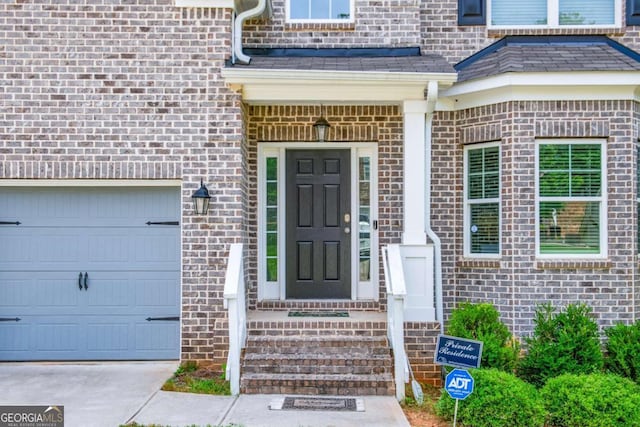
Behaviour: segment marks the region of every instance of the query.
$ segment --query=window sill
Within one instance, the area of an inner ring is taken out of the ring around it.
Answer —
[[[589,260],[548,259],[543,260],[539,259],[534,262],[534,268],[540,270],[557,270],[570,269],[574,270],[593,269],[605,270],[611,268],[612,263],[609,259]]]
[[[501,269],[501,260],[496,258],[492,259],[486,258],[460,258],[456,263],[456,268],[469,269],[483,268],[496,269]]]
[[[497,38],[514,35],[608,35],[621,36],[625,34],[625,29],[621,27],[593,28],[594,27],[584,28],[578,28],[574,27],[572,28],[507,28],[509,29],[488,28],[487,32],[488,37]]]
[[[312,22],[304,22],[300,23],[285,23],[285,31],[310,31],[308,30],[317,31],[347,31],[355,29],[355,22],[320,22],[316,23]]]

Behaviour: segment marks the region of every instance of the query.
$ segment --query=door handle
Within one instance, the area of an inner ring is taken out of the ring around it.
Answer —
[[[88,290],[88,274],[89,273],[85,272],[84,277],[84,289],[87,290]]]
[[[78,278],[78,285],[80,290],[84,289],[83,288],[82,283],[82,274],[80,271]]]

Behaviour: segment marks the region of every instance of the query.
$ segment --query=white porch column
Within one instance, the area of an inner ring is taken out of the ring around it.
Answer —
[[[425,158],[427,101],[403,101],[404,124],[404,228],[402,238],[402,244],[417,244],[422,245],[426,244],[426,226],[425,222],[426,196],[426,169]]]

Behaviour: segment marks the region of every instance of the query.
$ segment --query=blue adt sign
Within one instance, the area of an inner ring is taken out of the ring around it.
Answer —
[[[464,399],[470,395],[474,388],[474,380],[470,374],[466,371],[461,369],[455,369],[446,376],[445,383],[445,389],[450,396],[454,399]]]

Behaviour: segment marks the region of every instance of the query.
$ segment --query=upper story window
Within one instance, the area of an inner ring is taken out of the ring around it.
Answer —
[[[594,140],[569,142],[564,141],[543,141],[538,144],[537,155],[537,255],[545,257],[556,256],[567,258],[602,257],[606,255],[606,200],[605,196],[606,180],[604,149],[602,142]]]
[[[522,1],[504,0],[490,0],[488,4],[489,8],[489,22],[491,27],[545,28],[586,27],[621,27],[621,0],[526,0]]]
[[[354,13],[354,0],[287,0],[286,17],[288,22],[352,22]]]
[[[465,169],[464,213],[464,255],[468,257],[499,257],[500,249],[500,148],[496,142],[465,147],[464,156]]]

